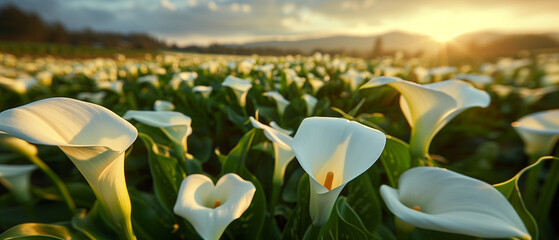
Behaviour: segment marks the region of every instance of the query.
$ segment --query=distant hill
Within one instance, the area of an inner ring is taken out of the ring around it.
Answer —
[[[426,35],[406,33],[402,32],[390,32],[385,34],[370,36],[336,36],[320,38],[316,38],[293,41],[275,41],[253,42],[235,46],[248,48],[259,48],[272,47],[284,50],[293,49],[299,50],[305,53],[310,53],[316,50],[322,50],[326,51],[339,50],[343,49],[347,52],[367,52],[372,50],[376,41],[380,38],[382,40],[383,50],[390,51],[401,50],[409,52],[416,52],[431,48],[438,46],[438,43]]]

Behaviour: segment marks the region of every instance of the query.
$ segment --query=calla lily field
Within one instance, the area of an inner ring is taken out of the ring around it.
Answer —
[[[114,58],[68,59],[52,57],[22,57],[0,52],[0,239],[277,239],[556,239],[559,235],[558,203],[559,163],[557,144],[559,137],[559,54],[532,53],[513,58],[500,58],[481,64],[463,64],[436,66],[419,59],[398,56],[367,59],[316,53],[310,56],[285,56],[281,57],[190,54],[174,52],[163,52],[132,59],[120,54]]]

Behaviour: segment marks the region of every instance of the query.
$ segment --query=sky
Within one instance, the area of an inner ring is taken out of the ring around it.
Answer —
[[[138,32],[145,32],[166,42],[183,46],[195,44],[206,45],[213,43],[243,43],[252,41],[275,40],[293,40],[338,35],[349,35],[366,36],[395,31],[426,34],[440,41],[447,40],[462,33],[482,31],[493,31],[503,33],[530,33],[559,32],[559,0],[288,0],[284,1],[278,0],[0,0],[0,5],[11,3],[26,11],[38,13],[42,19],[51,22],[58,21],[71,30],[81,30],[87,27],[95,30],[127,33]]]

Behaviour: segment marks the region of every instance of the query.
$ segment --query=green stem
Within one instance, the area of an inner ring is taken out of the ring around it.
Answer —
[[[119,238],[119,239],[124,240],[135,240],[137,239],[133,231],[132,225],[130,219],[126,220],[122,220],[124,221],[120,226],[120,228],[118,232]]]
[[[277,175],[277,171],[274,171],[273,181],[272,194],[269,205],[269,211],[271,215],[271,216],[275,216],[275,209],[281,188],[282,183],[281,179]]]
[[[537,207],[535,210],[534,216],[541,228],[544,224],[543,223],[547,220],[550,208],[553,202],[559,183],[559,160],[553,160],[551,168],[547,175],[545,182],[541,190],[541,194],[539,198],[537,203]]]
[[[524,200],[526,204],[526,205],[529,209],[533,209],[535,202],[536,195],[537,191],[539,188],[539,183],[538,182],[542,166],[541,164],[538,165],[533,167],[527,174],[527,179],[525,185],[524,196]],[[534,163],[538,160],[538,156],[530,156],[529,162],[528,166]]]
[[[184,146],[182,144],[173,142],[175,151],[174,151],[177,158],[179,162],[179,165],[184,172],[188,175],[192,174],[192,172],[187,166],[186,154],[186,150]]]
[[[27,158],[44,172],[53,182],[56,186],[60,192],[63,199],[68,207],[72,213],[76,213],[76,206],[68,190],[63,182],[53,170],[36,155],[26,155]]]

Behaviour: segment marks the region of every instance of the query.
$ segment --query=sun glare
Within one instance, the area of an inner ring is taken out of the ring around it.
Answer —
[[[427,34],[436,41],[442,43],[447,42],[451,40],[457,36],[461,34],[462,33],[446,32],[438,32],[436,33],[429,33]]]

